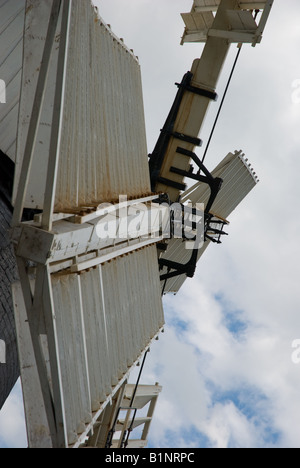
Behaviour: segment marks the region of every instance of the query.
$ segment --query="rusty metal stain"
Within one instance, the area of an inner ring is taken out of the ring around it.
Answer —
[[[31,4],[30,4],[26,7],[25,14],[26,15],[33,9],[33,5]]]
[[[96,17],[88,2],[74,2],[72,14],[72,23],[75,27],[71,28],[70,47],[69,51],[61,150],[56,193],[56,211],[72,210],[80,207],[118,199],[121,194],[136,198],[143,193],[150,193],[150,186],[140,67],[136,58],[102,21],[95,22]],[[74,69],[78,70],[77,74],[72,73]],[[81,67],[76,66],[80,60]]]

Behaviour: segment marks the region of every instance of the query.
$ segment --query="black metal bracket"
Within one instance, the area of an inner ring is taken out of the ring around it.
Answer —
[[[165,288],[167,280],[184,274],[188,277],[192,278],[195,274],[198,257],[199,248],[194,248],[191,256],[189,260],[186,264],[182,264],[167,259],[161,258],[159,260],[159,267],[161,271],[165,266],[168,271],[160,276],[160,281],[164,281],[163,293]],[[228,222],[215,217],[214,215],[209,213],[205,213],[205,218],[204,241],[208,240],[214,243],[221,244],[221,236],[229,234],[223,231],[224,226],[228,224]]]
[[[184,87],[185,90],[198,95],[208,98],[208,99],[216,101],[218,97],[217,93],[213,92],[215,91],[206,90],[208,89],[193,86],[187,83],[176,83],[176,87],[177,85],[179,89],[180,88]]]
[[[188,206],[181,204],[171,205],[170,210],[170,233],[171,237],[180,238],[184,240],[197,241],[198,237],[197,233],[191,237],[191,232],[187,236],[186,228],[190,228],[192,232],[193,231],[197,231],[198,223],[193,218],[192,220],[188,219],[189,215],[202,217],[203,213],[201,210],[201,212],[196,208],[192,208]]]
[[[227,223],[227,222],[216,217],[210,212],[212,206],[221,188],[223,181],[220,177],[215,179],[196,154],[178,146],[177,152],[193,160],[198,167],[198,172],[187,171],[174,167],[170,167],[170,172],[172,172],[197,181],[205,183],[210,187],[211,193],[204,210],[204,241],[211,241],[220,244],[222,235],[228,235],[222,230]],[[168,272],[160,276],[160,280],[165,282],[169,279],[184,274],[188,277],[193,277],[195,272],[198,258],[199,247],[194,248],[190,260],[185,264],[181,264],[167,259],[161,258],[159,260],[159,266],[161,271],[165,266],[167,268]],[[196,215],[196,209],[192,207],[192,213]],[[192,222],[191,226],[194,230],[196,225]],[[174,231],[177,227],[173,225],[172,235]],[[182,237],[184,240],[183,230],[182,228]]]
[[[197,222],[193,219],[192,221],[185,219],[185,214],[199,215],[199,211],[195,208],[188,207],[181,204],[181,212],[175,214],[175,209],[170,206],[171,212],[171,227],[170,231],[171,237],[177,237],[185,240],[187,239],[191,241],[197,242],[197,239],[200,240],[197,233],[191,237],[188,237],[185,232],[185,227],[190,227],[193,231],[197,230]],[[168,272],[160,276],[160,280],[166,282],[167,279],[185,274],[188,277],[193,277],[196,269],[197,258],[198,258],[199,245],[195,244],[189,261],[185,264],[178,263],[161,257],[158,261],[160,270],[167,266]],[[176,203],[176,210],[178,206]]]
[[[161,177],[157,177],[156,182],[158,182],[170,187],[172,187],[181,191],[185,191],[186,189],[186,184],[184,184],[174,181],[170,179]]]
[[[159,178],[165,155],[171,138],[173,138],[190,143],[195,146],[201,146],[202,142],[200,138],[174,131],[174,127],[185,92],[191,92],[213,100],[217,100],[217,94],[211,91],[193,86],[191,84],[193,76],[192,72],[187,72],[180,83],[176,83],[178,90],[173,104],[159,137],[152,154],[149,155],[149,167],[152,191],[155,192],[155,185],[162,180]]]
[[[166,152],[172,138],[192,144],[194,146],[201,146],[202,142],[199,138],[181,133],[175,130],[175,124],[182,102],[185,93],[190,92],[207,98],[215,101],[218,95],[212,91],[191,85],[193,74],[189,72],[184,75],[181,83],[176,83],[178,90],[173,104],[154,149],[153,153],[149,155],[149,167],[152,191],[154,192],[157,183],[161,183],[167,186],[175,188],[182,192],[186,189],[186,185],[161,176],[160,175]],[[178,147],[176,152],[192,159],[197,165],[199,169],[198,173],[194,174],[192,166],[190,171],[183,170],[174,166],[170,168],[170,172],[208,184],[211,190],[211,194],[205,209],[205,229],[209,224],[210,216],[209,212],[223,182],[221,178],[214,178],[201,161],[196,154],[183,148]],[[194,275],[197,261],[199,248],[194,248],[190,260],[185,264],[180,264],[163,258],[159,259],[160,270],[167,266],[168,272],[160,277],[163,282],[170,278],[184,274],[191,278]],[[217,235],[222,235],[215,232],[211,228],[210,232]],[[215,241],[214,235],[210,238]],[[192,225],[193,230],[196,226]],[[203,239],[210,239],[208,237]]]
[[[221,244],[221,236],[225,235],[229,235],[223,229],[229,223],[225,220],[221,220],[223,219],[218,218],[212,214],[208,214],[207,216],[206,214],[205,231],[205,240],[209,240],[214,243]]]
[[[163,128],[161,131],[162,134],[165,134],[182,141],[193,144],[195,146],[201,147],[202,145],[202,140],[198,138],[194,137],[181,133],[177,132],[173,132],[169,130],[167,130]]]
[[[201,161],[196,154],[183,148],[178,147],[176,151],[180,154],[184,155],[193,160],[197,165],[199,169],[197,173],[194,173],[190,171],[185,171],[181,169],[174,167],[170,167],[170,172],[172,172],[194,180],[208,184],[211,190],[211,194],[207,204],[204,212],[208,214],[217,195],[221,188],[223,181],[221,178],[214,178]],[[204,175],[201,175],[201,170]]]
[[[159,263],[160,269],[167,267],[168,269],[168,273],[161,275],[160,278],[161,281],[165,281],[171,278],[185,274],[188,277],[192,278],[195,274],[198,252],[199,249],[193,249],[193,251],[190,260],[186,264],[182,264],[166,259],[159,259]],[[172,272],[169,270],[174,270]]]

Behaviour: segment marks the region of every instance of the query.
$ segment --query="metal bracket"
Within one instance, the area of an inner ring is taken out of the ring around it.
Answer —
[[[199,249],[194,249],[191,256],[190,260],[186,264],[182,264],[163,258],[159,259],[159,265],[161,270],[164,266],[168,268],[168,273],[161,275],[160,278],[161,281],[165,281],[171,278],[184,274],[188,277],[192,278],[195,274],[198,252]],[[174,270],[172,272],[169,270]]]
[[[175,167],[171,167],[170,171],[174,173],[179,174],[185,177],[192,179],[208,184],[211,190],[211,195],[207,204],[205,208],[205,213],[209,213],[209,212],[216,197],[221,188],[223,181],[221,178],[214,178],[201,161],[196,154],[183,148],[178,147],[176,151],[180,154],[184,155],[193,160],[197,165],[199,169],[198,173],[188,172]],[[205,174],[203,175],[200,174],[201,170]]]
[[[214,243],[221,244],[221,236],[225,235],[229,235],[223,229],[225,226],[229,224],[229,222],[223,219],[221,219],[212,214],[208,214],[207,216],[206,214],[205,229],[205,235],[204,233],[205,240],[208,240]]]
[[[184,184],[174,181],[170,179],[161,177],[157,177],[156,182],[158,182],[168,186],[171,187],[178,189],[178,190],[185,191],[187,186]]]
[[[165,281],[170,278],[184,274],[189,277],[193,277],[196,269],[196,265],[198,256],[198,252],[203,244],[201,241],[201,246],[194,244],[194,247],[192,251],[191,257],[187,263],[183,264],[163,258],[158,259],[160,270],[162,270],[166,266],[168,270],[168,273],[161,275],[160,278],[161,281]],[[197,241],[197,234],[192,238],[187,238],[184,231],[184,227],[189,226],[193,230],[197,230],[197,224],[195,220],[187,221],[184,217],[184,212],[188,211],[191,214],[197,216],[198,212],[197,208],[192,208],[182,205],[181,204],[182,211],[182,215],[178,217],[172,216],[171,218],[172,222],[171,231],[171,237],[180,236],[178,237],[185,240],[188,239],[191,241]],[[201,238],[203,239],[203,235]]]
[[[228,235],[223,231],[223,227],[228,224],[226,220],[221,220],[209,212],[221,188],[223,181],[221,178],[214,178],[196,154],[183,148],[178,147],[176,152],[192,159],[197,165],[199,169],[197,173],[190,172],[174,167],[170,167],[170,172],[178,174],[207,184],[210,188],[211,194],[204,210],[204,240],[209,240],[215,243],[221,244],[220,239],[222,235]],[[184,274],[188,277],[193,277],[195,272],[200,247],[196,246],[193,250],[191,257],[187,263],[183,264],[162,258],[159,259],[160,270],[167,266],[168,272],[160,276],[160,280],[165,282],[169,279]],[[202,170],[204,175],[200,174]],[[193,229],[196,226],[192,225]]]
[[[184,88],[185,90],[190,92],[207,98],[211,100],[216,101],[218,97],[217,93],[216,93],[213,91],[208,90],[204,88],[196,87],[190,84],[186,83],[176,83],[176,86],[178,86],[178,88]]]
[[[184,274],[188,277],[192,278],[195,273],[198,257],[198,253],[201,248],[194,248],[191,256],[189,260],[186,264],[183,264],[166,259],[162,258],[158,259],[160,270],[167,266],[168,272],[160,276],[160,280],[165,282],[166,285],[167,280],[177,276],[180,276]],[[221,239],[220,241],[222,235],[228,235],[223,229],[225,225],[229,224],[226,220],[222,220],[214,216],[213,214],[205,213],[205,223],[204,240],[208,240],[214,243],[221,244]],[[164,292],[165,285],[163,290]]]
[[[153,153],[149,155],[149,167],[152,190],[155,191],[155,185],[159,182],[172,187],[176,188],[180,190],[184,190],[183,185],[174,185],[172,181],[160,178],[159,176],[170,140],[173,138],[193,144],[195,146],[201,146],[203,142],[199,138],[175,131],[174,127],[185,92],[188,91],[208,98],[209,99],[216,100],[217,94],[208,90],[196,87],[191,85],[191,82],[193,78],[193,73],[187,72],[180,83],[175,84],[179,88],[172,107],[160,135],[155,147]]]
[[[181,133],[177,132],[173,132],[162,128],[161,133],[172,136],[172,137],[185,142],[193,144],[194,146],[198,146],[198,147],[202,146],[202,140],[196,137],[194,137]]]

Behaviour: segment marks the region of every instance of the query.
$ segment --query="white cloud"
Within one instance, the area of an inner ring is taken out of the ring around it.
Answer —
[[[190,284],[189,293],[173,299],[176,305],[167,316],[167,322],[171,323],[179,317],[187,322],[187,328],[176,337],[175,329],[169,324],[169,330],[152,349],[152,361],[149,368],[156,367],[156,376],[164,387],[158,405],[151,433],[154,441],[165,439],[172,430],[172,437],[182,444],[182,434],[193,427],[209,439],[204,446],[259,447],[274,446],[299,446],[299,431],[297,424],[297,414],[300,409],[297,394],[299,387],[299,370],[291,361],[291,342],[285,339],[276,328],[254,325],[248,316],[250,324],[241,341],[228,331],[220,318],[220,304],[203,289],[199,288],[198,293]],[[149,375],[146,367],[144,380],[149,382]],[[186,447],[190,440],[188,436],[185,440]],[[157,369],[157,361],[161,365]]]
[[[16,385],[9,398],[6,402],[0,413],[0,446],[10,448],[27,448],[27,440],[25,427],[24,412],[22,397],[20,391],[19,381]]]
[[[240,412],[232,402],[227,402],[229,403],[215,405],[207,422],[206,429],[207,434],[212,442],[212,446],[215,448],[227,448],[230,444],[233,440],[236,447],[249,448],[255,440],[253,428],[246,417]]]

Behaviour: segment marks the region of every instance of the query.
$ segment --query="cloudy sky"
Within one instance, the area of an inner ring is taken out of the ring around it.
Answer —
[[[298,241],[300,229],[299,207],[300,189],[298,178],[300,171],[300,62],[299,58],[300,36],[300,4],[298,0],[275,0],[262,43],[255,48],[244,45],[206,161],[211,170],[228,152],[243,149],[261,181],[230,218],[229,235],[220,246],[211,245],[199,263],[195,277],[187,281],[177,296],[166,296],[165,301],[166,331],[152,347],[143,374],[143,383],[159,382],[163,387],[151,429],[150,447],[300,447],[300,366],[295,358],[299,357],[292,345],[295,340],[300,340],[300,259]],[[179,45],[184,26],[179,13],[189,11],[193,0],[96,0],[101,16],[139,57],[142,71],[148,144],[148,151],[152,151],[176,93],[175,83],[190,69],[193,60],[201,55],[202,46],[193,44]],[[26,440],[20,390],[18,385],[0,415],[0,447],[26,447]],[[236,52],[236,47],[232,46],[217,91],[222,95]],[[206,144],[218,104],[212,104],[200,137]]]

